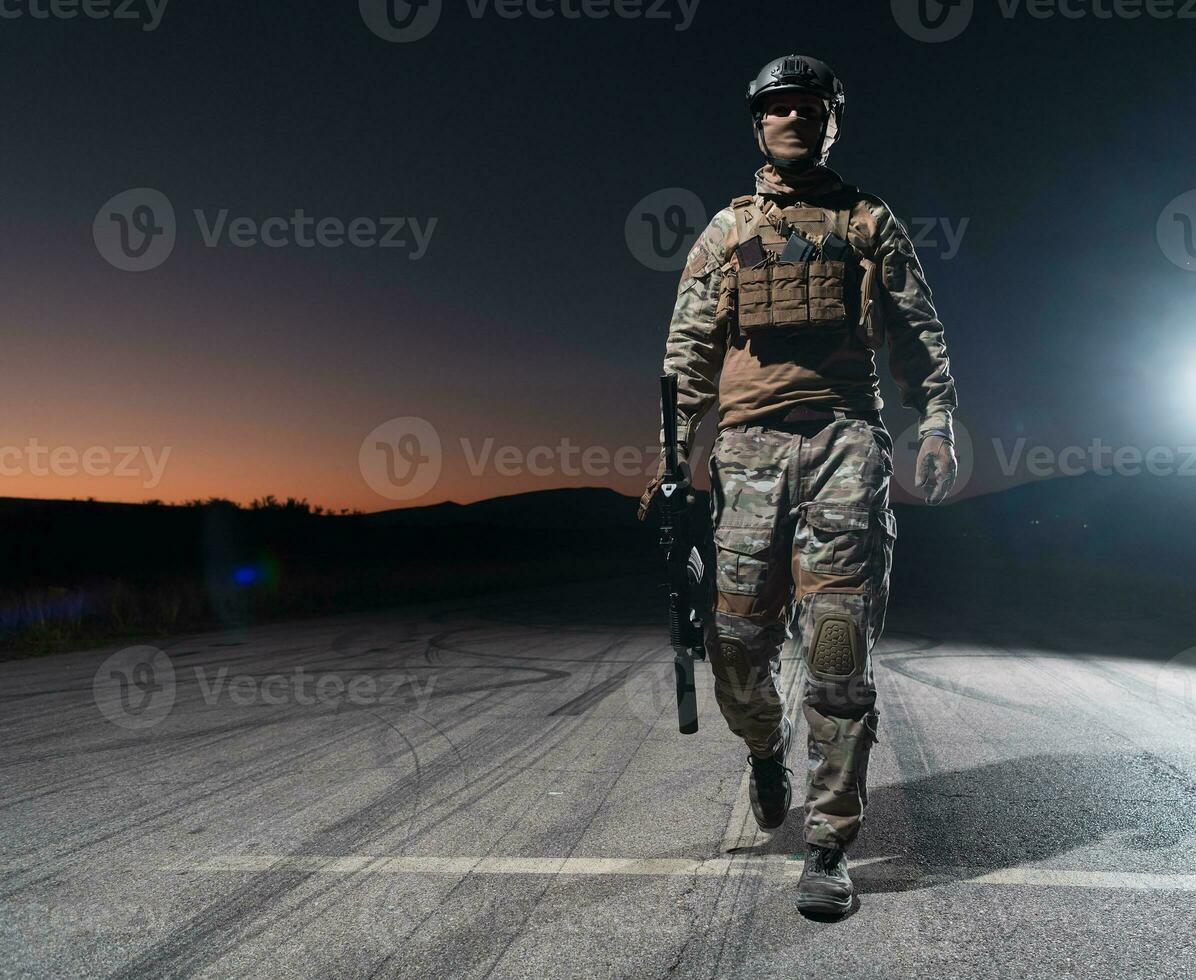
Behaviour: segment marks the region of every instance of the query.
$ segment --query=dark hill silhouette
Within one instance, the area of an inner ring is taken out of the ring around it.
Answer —
[[[452,503],[392,510],[363,516],[364,523],[382,527],[461,527],[482,525],[513,528],[567,529],[581,525],[594,528],[628,528],[635,525],[635,505],[630,498],[606,488],[579,488],[547,490],[492,498],[467,505]]]
[[[186,506],[0,498],[0,632],[11,645],[41,630],[50,636],[44,646],[66,645],[94,632],[154,632],[210,622],[232,622],[400,604],[409,601],[614,576],[649,582],[660,574],[654,519],[642,525],[635,518],[636,499],[602,488],[574,488],[506,496],[464,505],[450,503],[355,515],[317,514],[301,502],[246,509],[223,502]],[[1196,566],[1196,485],[1183,478],[1087,476],[1035,483],[937,508],[897,505],[898,537],[894,592],[907,610],[928,609],[947,601],[960,608],[980,603],[1109,607],[1147,590],[1168,600],[1184,597]]]

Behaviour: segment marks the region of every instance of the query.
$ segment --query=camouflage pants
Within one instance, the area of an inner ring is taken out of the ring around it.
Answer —
[[[887,497],[892,465],[892,442],[882,423],[845,418],[836,420],[732,427],[718,434],[710,459],[718,593],[714,636],[708,644],[718,704],[732,731],[744,739],[752,753],[764,758],[780,748],[785,710],[780,651],[787,634],[796,639],[803,672],[802,711],[808,725],[809,766],[804,829],[806,842],[845,848],[859,832],[866,803],[867,762],[878,719],[870,653],[883,628],[896,524]]]

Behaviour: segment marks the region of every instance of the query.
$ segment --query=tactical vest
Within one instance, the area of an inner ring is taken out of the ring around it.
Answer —
[[[857,330],[863,343],[876,350],[884,340],[878,317],[879,305],[874,302],[876,285],[875,266],[852,246],[847,254],[833,259],[822,252],[831,234],[847,244],[851,211],[804,207],[780,208],[773,202],[751,195],[734,198],[732,205],[737,223],[739,262],[732,285],[739,329],[749,339],[766,331],[816,328],[822,330]],[[795,231],[814,246],[811,256],[799,262],[781,261],[781,256]],[[759,252],[754,249],[753,240],[758,238]]]

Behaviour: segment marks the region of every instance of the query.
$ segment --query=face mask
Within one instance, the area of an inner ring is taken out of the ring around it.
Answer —
[[[815,164],[821,156],[822,121],[791,117],[764,116],[763,131],[767,154],[771,155],[779,165],[790,164]]]

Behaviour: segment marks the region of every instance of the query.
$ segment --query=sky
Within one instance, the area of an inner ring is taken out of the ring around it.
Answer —
[[[1092,465],[1094,440],[1131,466],[1134,450],[1179,471],[1196,441],[1196,292],[1191,227],[1196,218],[1196,20],[1174,7],[1099,0],[977,0],[941,11],[957,38],[919,39],[916,2],[831,2],[464,0],[411,8],[394,0],[395,41],[382,0],[330,0],[321,4],[120,0],[123,5],[6,0],[0,13],[0,120],[6,140],[0,170],[5,405],[0,428],[0,496],[117,500],[300,497],[328,507],[370,511],[584,484],[637,493],[654,463],[660,365],[678,277],[671,249],[653,251],[645,210],[675,201],[685,213],[676,236],[664,207],[665,234],[692,239],[706,218],[752,187],[759,160],[744,102],[747,83],[768,60],[793,51],[823,58],[842,76],[848,97],[844,131],[830,164],[848,180],[885,199],[912,230],[947,331],[970,494]],[[916,421],[885,380],[886,420],[896,436]],[[898,455],[898,499],[912,463]]]

